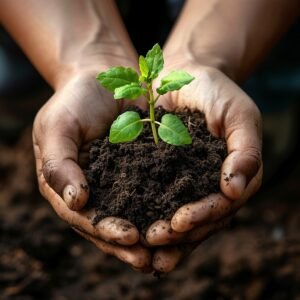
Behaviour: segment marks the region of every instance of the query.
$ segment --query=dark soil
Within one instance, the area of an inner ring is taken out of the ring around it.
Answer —
[[[224,300],[300,300],[300,204],[299,200],[300,166],[292,173],[278,184],[254,197],[247,205],[238,212],[231,227],[206,241],[173,272],[159,281],[151,276],[137,273],[118,260],[105,254],[71,230],[53,211],[48,202],[42,198],[37,188],[32,150],[31,131],[29,127],[15,145],[0,144],[0,300],[80,300],[84,299],[95,300],[151,300],[157,299],[192,300],[196,299],[207,300],[217,299]]]
[[[198,112],[186,111],[177,114],[188,128],[193,140],[191,145],[176,147],[160,141],[158,145],[154,145],[150,125],[146,124],[144,132],[136,141],[122,144],[111,144],[107,138],[96,140],[93,144],[90,151],[90,163],[86,175],[91,191],[88,208],[96,208],[97,216],[93,222],[96,223],[106,216],[115,216],[127,219],[136,225],[138,229],[144,232],[150,224],[159,219],[170,219],[178,208],[187,203],[198,200],[208,195],[219,191],[220,170],[223,161],[227,154],[225,141],[210,134],[206,127],[204,115]],[[159,107],[156,111],[158,121],[161,117],[166,111]],[[148,113],[138,111],[146,118]]]

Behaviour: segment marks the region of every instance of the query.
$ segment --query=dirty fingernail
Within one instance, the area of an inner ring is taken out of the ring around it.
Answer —
[[[63,193],[63,198],[69,208],[73,208],[72,207],[76,199],[77,191],[75,187],[71,185],[67,185],[64,190]]]

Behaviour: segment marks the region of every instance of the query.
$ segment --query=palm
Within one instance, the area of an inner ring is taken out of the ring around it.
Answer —
[[[42,108],[37,117],[34,133],[35,138],[39,141],[43,138],[43,128],[40,128],[41,123],[46,122],[44,126],[45,130],[49,130],[58,128],[75,141],[80,150],[79,154],[85,153],[88,144],[96,138],[103,136],[106,132],[109,126],[118,113],[119,108],[119,104],[112,99],[111,95],[102,89],[97,83],[94,77],[87,77],[89,78],[76,79],[61,90]]]
[[[193,110],[196,109],[205,113],[208,128],[213,135],[225,138],[227,143],[229,155],[223,165],[223,170],[232,169],[229,173],[244,173],[248,179],[252,179],[258,173],[261,163],[260,151],[261,145],[261,127],[260,116],[257,108],[251,99],[232,81],[219,71],[193,65],[183,67],[196,78],[192,83],[178,91],[161,98],[157,105],[162,105],[171,110],[178,108],[188,107]],[[221,186],[223,193],[232,199],[237,199],[241,198],[241,190],[232,186],[224,185],[221,181]],[[248,193],[252,194],[257,190],[257,187]],[[239,162],[233,163],[233,162],[237,157]],[[243,156],[243,150],[247,155]]]
[[[261,126],[260,115],[254,103],[238,86],[218,70],[210,68],[187,64],[183,65],[177,64],[169,68],[169,70],[184,69],[196,78],[192,83],[178,91],[162,97],[156,105],[161,105],[170,110],[187,107],[193,110],[197,109],[205,113],[208,128],[213,135],[226,138],[228,155],[222,166],[221,174],[235,174],[229,185],[220,177],[220,184],[221,190],[219,194],[213,194],[199,201],[185,205],[176,212],[171,221],[159,221],[151,225],[146,236],[148,244],[161,247],[154,253],[154,268],[168,272],[172,270],[185,253],[189,252],[195,247],[195,243],[201,242],[214,232],[219,230],[227,224],[232,214],[247,201],[250,196],[256,192],[260,185],[262,176],[261,149]],[[163,247],[171,243],[177,243],[186,244],[185,250],[180,251],[176,248]],[[155,263],[156,261],[167,262],[163,264]],[[153,236],[152,232],[160,233]]]

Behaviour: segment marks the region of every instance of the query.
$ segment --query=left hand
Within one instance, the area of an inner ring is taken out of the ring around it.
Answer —
[[[36,161],[36,166],[39,188],[42,194],[49,202],[59,217],[69,224],[75,231],[98,247],[101,251],[114,256],[127,263],[135,269],[144,272],[151,272],[151,255],[150,251],[138,243],[140,234],[135,226],[127,221],[116,217],[107,217],[94,226],[93,221],[96,214],[95,209],[84,209],[89,195],[89,188],[82,167],[87,165],[90,145],[94,139],[105,135],[108,127],[126,102],[118,102],[96,82],[94,71],[71,76],[67,82],[59,88],[41,109],[35,119],[33,132],[34,150]],[[103,69],[109,67],[104,65]]]
[[[200,243],[214,233],[225,227],[230,221],[233,215],[260,187],[262,176],[261,145],[261,120],[259,111],[254,103],[238,86],[219,70],[209,67],[202,66],[192,63],[175,63],[167,70],[175,70],[182,69],[188,72],[196,78],[193,82],[176,92],[170,93],[161,98],[158,103],[169,110],[186,107],[204,112],[208,128],[213,135],[225,138],[227,143],[228,156],[223,163],[221,171],[220,187],[221,191],[217,194],[212,194],[196,202],[190,203],[178,209],[170,221],[160,220],[151,225],[146,234],[146,240],[149,245],[158,247],[154,254],[152,264],[154,269],[164,273],[172,271],[180,260]],[[229,181],[223,180],[231,174]]]

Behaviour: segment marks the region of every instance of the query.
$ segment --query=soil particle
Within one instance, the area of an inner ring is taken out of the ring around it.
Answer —
[[[198,200],[208,195],[219,191],[219,182],[221,165],[227,154],[225,141],[210,134],[206,127],[204,115],[198,112],[191,112],[186,110],[177,114],[188,127],[193,140],[192,145],[176,147],[160,141],[157,146],[153,142],[150,126],[146,123],[144,132],[136,141],[122,144],[110,144],[108,138],[96,140],[91,146],[89,167],[85,172],[90,188],[90,196],[87,207],[96,209],[97,215],[94,221],[94,225],[106,216],[114,216],[127,219],[138,227],[143,233],[151,223],[159,219],[170,219],[176,210],[184,204]],[[161,108],[157,108],[156,114],[158,121],[166,111]],[[139,111],[143,115],[147,115],[143,112]]]
[[[230,228],[202,243],[199,248],[173,271],[158,282],[156,278],[133,271],[117,259],[105,254],[70,229],[68,224],[60,220],[47,201],[42,198],[36,185],[36,177],[32,150],[31,129],[29,128],[15,145],[0,145],[0,231],[0,300],[36,300],[83,299],[96,300],[101,299],[122,300],[145,299],[208,300],[219,299],[272,300],[300,300],[300,204],[299,200],[300,166],[296,166],[296,172],[291,172],[278,184],[261,192],[249,201],[246,207],[239,210]],[[142,245],[147,243],[141,238]],[[160,272],[155,273],[160,276]]]
[[[227,186],[228,186],[231,180],[235,175],[232,173],[231,173],[227,175],[228,174],[224,172],[223,174],[224,176],[224,181],[225,181]]]
[[[89,186],[86,184],[80,184],[80,186],[83,190],[88,191],[89,190]]]

